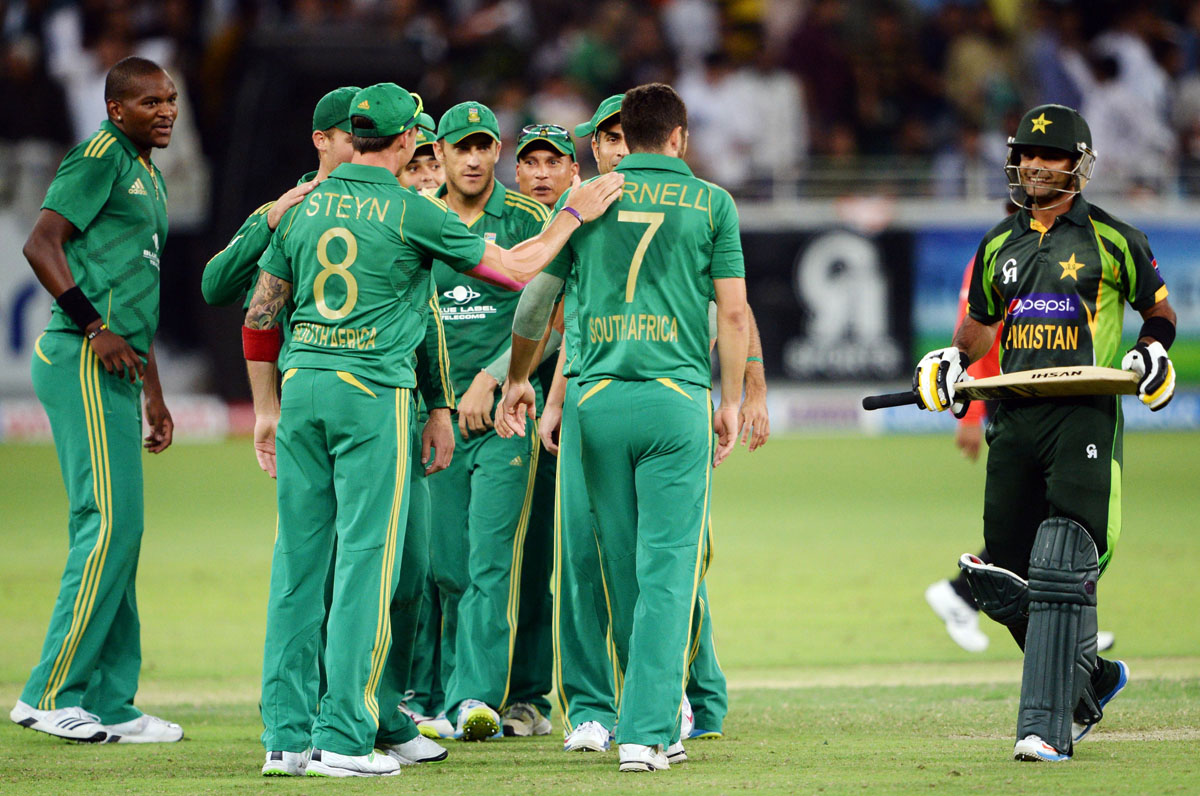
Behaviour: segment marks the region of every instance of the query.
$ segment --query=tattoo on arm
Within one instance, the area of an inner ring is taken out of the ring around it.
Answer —
[[[247,328],[260,330],[272,328],[277,325],[279,315],[292,293],[292,284],[265,271],[261,271],[244,323]]]

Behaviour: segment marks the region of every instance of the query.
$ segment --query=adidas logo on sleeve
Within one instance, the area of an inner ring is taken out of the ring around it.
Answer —
[[[128,193],[132,195],[147,195],[147,192],[139,176],[134,182],[128,190]]]

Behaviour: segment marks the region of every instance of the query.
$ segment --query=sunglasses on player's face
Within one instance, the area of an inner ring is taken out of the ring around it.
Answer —
[[[568,138],[568,131],[562,126],[551,124],[535,124],[522,127],[521,134],[522,137],[529,135],[540,136]]]

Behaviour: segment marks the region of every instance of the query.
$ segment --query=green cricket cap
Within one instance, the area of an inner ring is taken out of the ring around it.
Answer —
[[[541,142],[545,144],[535,148],[551,149],[575,159],[576,151],[574,143],[567,130],[561,126],[545,124],[537,124],[524,127],[516,147],[516,156],[518,160],[527,148],[536,142]]]
[[[316,105],[313,116],[312,132],[328,130],[335,127],[350,134],[351,128],[349,119],[352,100],[361,89],[356,86],[347,86],[335,89],[323,96]]]
[[[593,116],[589,121],[576,126],[574,130],[575,136],[584,137],[593,135],[605,121],[614,115],[620,114],[624,94],[616,94],[602,101]]]
[[[432,135],[436,132],[436,122],[430,114],[422,112],[417,115],[417,127]]]
[[[418,125],[414,149],[414,157],[418,149],[427,146],[432,147],[434,143],[433,133]]]
[[[1026,146],[1041,146],[1063,151],[1076,158],[1080,152],[1079,145],[1083,143],[1089,150],[1093,144],[1090,129],[1083,117],[1074,109],[1059,104],[1047,104],[1037,106],[1026,112],[1020,121],[1016,132],[1009,140],[1010,148]]]
[[[485,133],[497,141],[500,141],[500,130],[495,114],[486,106],[480,102],[462,102],[449,109],[439,120],[436,133],[437,140],[446,140],[453,145],[468,136],[477,133]]]
[[[416,125],[423,108],[420,96],[409,92],[396,84],[388,82],[376,84],[360,91],[354,96],[350,109],[351,118],[362,117],[372,123],[366,126],[353,125],[352,134],[362,137],[384,137],[402,133]]]

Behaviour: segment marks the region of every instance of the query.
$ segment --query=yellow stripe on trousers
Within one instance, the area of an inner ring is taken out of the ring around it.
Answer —
[[[92,475],[93,495],[99,514],[100,526],[96,542],[86,561],[73,609],[71,625],[48,678],[39,709],[46,710],[56,709],[57,692],[62,687],[90,618],[101,578],[111,536],[111,482],[106,432],[98,372],[98,358],[91,353],[89,344],[85,341],[81,345],[80,364],[80,380],[85,426],[87,432]]]
[[[705,471],[705,492],[702,511],[701,524],[699,530],[698,546],[691,599],[689,603],[688,630],[687,643],[684,648],[683,671],[680,695],[680,712],[682,708],[682,701],[686,694],[686,688],[689,677],[689,654],[692,643],[692,628],[691,615],[695,605],[702,576],[705,550],[704,538],[708,529],[708,509],[713,457],[712,444],[713,436],[711,408],[708,414],[707,432],[708,448]],[[706,390],[706,406],[711,407],[711,390]]]
[[[512,665],[519,615],[521,570],[523,561],[523,547],[529,523],[541,444],[538,435],[535,433],[530,435],[531,445],[529,471],[525,496],[514,539],[508,599],[507,619],[509,626],[509,639],[504,694],[498,707],[502,711],[507,702],[511,684]]]
[[[558,458],[556,462],[554,515],[554,556],[553,579],[552,628],[553,689],[566,732],[570,733],[575,728],[570,718],[568,703],[563,682],[560,625],[561,617],[563,552],[562,554],[561,471],[565,452],[560,441]]]
[[[381,574],[376,635],[372,655],[372,668],[364,692],[364,703],[378,729],[379,721],[379,711],[377,692],[391,638],[390,605],[392,594],[391,585],[396,549],[399,519],[406,481],[405,475],[408,456],[409,393],[407,388],[395,389],[395,406],[398,450],[397,451],[396,480],[387,533]]]

